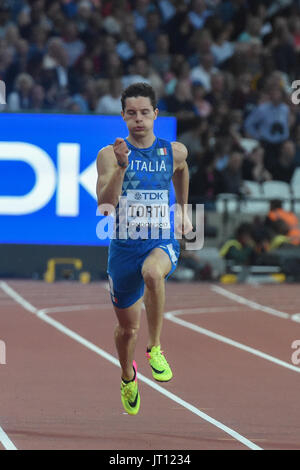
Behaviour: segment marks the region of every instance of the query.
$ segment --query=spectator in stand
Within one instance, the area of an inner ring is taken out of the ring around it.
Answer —
[[[240,42],[251,42],[253,38],[254,39],[261,39],[262,22],[260,17],[249,16],[247,20],[246,29],[239,35],[238,40]]]
[[[115,36],[120,36],[121,32],[123,20],[128,13],[126,5],[122,0],[117,0],[111,3],[111,8],[109,14],[104,17],[102,24],[103,29],[105,30],[107,34]]]
[[[190,78],[192,82],[198,82],[202,83],[206,91],[210,93],[211,87],[211,76],[218,71],[214,64],[214,58],[211,53],[207,53],[202,56],[201,61],[201,65],[194,67],[191,71]]]
[[[202,84],[200,83],[195,82],[192,86],[192,96],[196,115],[204,118],[208,117],[211,113],[212,111],[212,107],[208,100],[207,101],[205,97],[206,93],[205,90]]]
[[[196,173],[192,176],[190,184],[190,199],[192,202],[205,204],[206,209],[214,209],[214,203],[216,196],[220,191],[220,187],[222,184],[220,180],[221,176],[219,171],[217,171],[216,166],[216,157],[214,151],[211,150],[204,155],[199,165]]]
[[[135,30],[138,32],[145,30],[145,29],[147,25],[147,16],[149,12],[153,10],[153,5],[151,1],[152,0],[136,0],[135,4],[135,8],[133,12],[133,14],[135,25]]]
[[[188,15],[191,23],[195,29],[202,29],[204,26],[207,19],[208,18],[212,15],[211,11],[207,9],[207,6],[205,0],[192,0],[191,7],[191,9]]]
[[[45,55],[46,51],[46,46],[49,33],[47,29],[41,27],[41,26],[37,26],[33,29],[30,40],[30,45],[29,54],[30,58],[37,57],[42,57]]]
[[[197,171],[199,162],[206,147],[207,143],[207,137],[208,125],[207,120],[197,116],[191,122],[188,130],[179,135],[179,141],[183,143],[187,147],[188,151],[188,155],[187,160],[190,172],[192,174]]]
[[[142,39],[138,38],[137,39],[134,46],[134,60],[141,58],[142,59],[147,60],[147,48],[146,44]]]
[[[287,21],[285,18],[279,18],[275,21],[274,36],[272,40],[271,47],[275,62],[276,69],[291,75],[295,69],[297,62],[297,58],[296,53],[294,47],[294,42],[293,37],[289,29]]]
[[[232,40],[236,40],[239,36],[246,28],[247,19],[249,14],[249,2],[246,0],[232,0],[228,3],[231,3],[232,13],[231,20],[230,20],[234,27],[232,35]]]
[[[295,52],[298,53],[300,52],[300,15],[293,17],[290,20],[290,27],[292,34],[293,40],[293,44]]]
[[[264,80],[262,84],[262,89],[265,88],[266,90],[274,88],[280,88],[286,93],[290,93],[291,87],[291,85],[289,81],[288,75],[282,72],[277,70],[273,70],[267,77],[264,77]]]
[[[273,179],[282,181],[290,183],[295,169],[295,161],[296,151],[295,144],[292,140],[288,140],[283,143],[281,147],[277,164],[273,166],[272,173]]]
[[[31,95],[32,89],[34,85],[34,82],[31,76],[25,73],[21,73],[23,74],[18,75],[16,79],[14,90],[8,96],[7,103],[9,111],[18,112],[22,110],[27,110],[31,109],[32,105],[31,100]]]
[[[190,74],[190,67],[189,62],[185,59],[183,55],[176,55],[172,57],[170,72],[169,70],[165,78],[166,85],[165,86],[165,91],[167,95],[171,95],[174,93],[176,85],[179,80],[185,81],[188,89],[191,85]]]
[[[47,10],[47,14],[48,18],[49,19],[52,26],[49,31],[49,28],[48,30],[50,34],[50,31],[52,36],[60,36],[62,32],[66,22],[67,21],[72,18],[73,15],[68,15],[64,7],[65,7],[69,6],[67,5],[60,6],[62,5],[57,1],[53,1],[55,2],[51,2]],[[70,7],[72,5],[70,4],[69,4]],[[75,11],[76,13],[76,9],[75,7]]]
[[[100,75],[101,78],[107,78],[109,79],[114,78],[119,76],[123,76],[124,81],[125,79],[125,73],[123,64],[117,53],[112,53],[108,55],[107,55],[103,64]]]
[[[256,145],[250,153],[246,155],[243,161],[242,172],[244,180],[253,181],[261,183],[272,180],[272,176],[268,170],[264,166],[264,148],[260,145]]]
[[[191,87],[187,87],[185,80],[178,80],[175,90],[175,93],[164,98],[164,105],[167,112],[174,115],[180,119],[193,118],[195,115],[194,109],[194,105],[192,100],[192,96]]]
[[[232,109],[239,109],[243,110],[245,116],[249,113],[255,106],[257,99],[257,93],[253,90],[251,82],[251,74],[247,73],[243,73],[237,77],[235,86],[230,99]]]
[[[69,68],[74,65],[83,54],[85,50],[85,44],[78,38],[79,34],[77,26],[75,22],[70,21],[65,27],[63,37],[63,46],[67,54],[68,62],[67,64]]]
[[[280,150],[282,143],[289,138],[289,124],[290,112],[289,108],[284,101],[283,89],[274,86],[269,92],[269,100],[257,106],[247,117],[245,123],[245,132],[251,137],[261,142],[265,150],[265,167],[271,172],[277,163]]]
[[[164,86],[163,82],[158,73],[153,70],[150,66],[147,60],[139,58],[134,61],[134,63],[128,67],[129,73],[130,74],[122,78],[122,84],[124,89],[132,83],[140,82],[144,82],[150,84],[154,89],[158,100],[163,95],[164,91]]]
[[[87,113],[91,111],[95,111],[97,106],[97,101],[98,103],[97,97],[96,84],[94,79],[89,78],[81,82],[78,92],[73,95],[70,100],[74,105],[76,104],[79,113]]]
[[[32,87],[31,94],[31,108],[33,111],[40,112],[46,107],[45,96],[45,91],[41,85],[36,84]]]
[[[214,57],[215,62],[216,66],[220,67],[224,66],[227,61],[233,56],[235,49],[234,43],[230,42],[230,38],[232,31],[232,26],[228,25],[225,29],[223,25],[222,30],[218,31],[215,35],[215,39],[213,44],[211,47],[211,51]]]
[[[173,0],[161,0],[158,2],[158,6],[162,17],[163,23],[167,23],[169,21],[175,16],[176,12],[176,5],[175,7],[176,2]]]
[[[50,39],[49,40],[47,46],[48,51],[43,59],[43,76],[42,80],[46,79],[46,81],[49,76],[52,83],[47,83],[47,86],[51,87],[54,83],[60,88],[66,88],[68,85],[68,57],[62,41],[60,38],[55,37]]]
[[[100,60],[103,65],[103,72],[106,68],[105,63],[112,54],[116,54],[117,42],[116,38],[112,35],[108,34],[103,37],[101,42],[102,42],[100,50],[101,56]],[[121,63],[121,58],[120,61]]]
[[[180,1],[177,7],[177,12],[165,26],[165,29],[170,39],[170,52],[172,55],[177,54],[187,55],[188,45],[190,40],[193,34],[194,29],[190,21],[188,13],[188,6],[184,2]]]
[[[77,30],[81,36],[88,34],[91,21],[92,17],[95,12],[93,12],[93,7],[92,3],[88,0],[81,0],[78,4],[76,19]]]
[[[34,1],[30,1],[24,8],[20,13],[18,19],[18,23],[21,27],[20,31],[23,38],[28,40],[30,36],[32,31],[32,27],[39,26],[46,29],[49,32],[53,29],[53,24],[48,16],[46,12],[46,5],[44,0],[38,0]]]
[[[198,30],[193,34],[189,42],[189,47],[191,54],[189,54],[189,62],[192,68],[198,66],[202,59],[203,55],[207,54],[211,54],[211,49],[213,44],[212,33],[207,28],[203,28],[205,29]]]
[[[135,55],[135,45],[138,39],[137,35],[134,29],[134,20],[132,16],[127,16],[124,20],[121,31],[120,40],[116,46],[116,50],[118,54],[122,61],[126,64],[131,60],[132,60]]]
[[[18,28],[13,24],[9,24],[6,29],[5,32],[4,38],[7,43],[11,49],[12,49],[15,53],[17,44],[20,39],[20,36]]]
[[[22,73],[29,73],[29,43],[24,39],[19,38],[15,45],[15,50],[14,55],[10,57],[13,58],[10,65],[6,69],[6,73],[5,80],[7,84],[7,92],[11,91],[12,84],[13,84],[17,76]],[[7,51],[9,59],[9,51]]]
[[[73,94],[77,92],[83,83],[85,83],[91,78],[96,78],[95,67],[92,58],[85,55],[80,58],[80,59],[77,65],[71,68],[70,68],[68,76],[69,78],[69,84],[70,92]]]
[[[128,74],[122,77],[122,85],[124,89],[128,87],[130,85],[137,82],[144,82],[150,85],[150,80],[145,76],[148,72],[147,65],[143,59],[136,59],[128,68]]]
[[[254,77],[261,74],[263,59],[264,61],[263,47],[262,42],[258,39],[253,39],[248,43],[246,44],[246,48],[245,53],[247,57],[245,72],[248,72]]]
[[[139,33],[140,38],[144,40],[146,44],[147,48],[148,54],[152,54],[156,52],[157,37],[162,33],[159,14],[157,11],[153,11],[147,14],[147,23],[146,28]]]
[[[234,109],[229,112],[228,119],[228,134],[231,138],[232,142],[233,147],[234,146],[241,151],[244,152],[243,139],[242,130],[243,132],[243,112],[238,109]]]
[[[232,151],[229,157],[228,163],[224,170],[221,171],[220,176],[220,192],[224,193],[228,193],[240,195],[244,194],[244,185],[242,176],[242,172],[243,154],[238,151]]]
[[[170,48],[170,41],[168,35],[162,32],[157,38],[156,47],[156,53],[150,54],[149,59],[152,66],[159,74],[163,77],[169,72],[171,64],[171,58],[169,50]]]
[[[226,139],[232,143],[232,138],[229,131],[230,129],[230,123],[228,117],[231,111],[229,105],[226,100],[224,100],[219,102],[217,106],[215,106],[213,112],[209,118],[209,122],[215,136],[218,140],[221,138]]]
[[[122,87],[122,83],[120,78],[115,78],[110,80],[109,93],[101,97],[98,103],[96,111],[100,114],[113,114],[120,115],[122,109],[121,102]]]
[[[219,103],[223,101],[224,100],[228,100],[230,96],[229,90],[225,87],[225,75],[223,72],[219,71],[211,75],[211,88],[210,92],[205,95],[205,98],[213,107],[217,107]]]

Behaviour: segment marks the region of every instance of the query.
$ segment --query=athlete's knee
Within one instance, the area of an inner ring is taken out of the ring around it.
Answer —
[[[143,268],[142,273],[144,281],[147,287],[152,290],[158,288],[161,284],[164,278],[164,275],[162,270],[159,265],[151,265]]]
[[[117,325],[115,332],[115,335],[122,338],[125,341],[129,341],[132,339],[137,337],[139,329],[139,326],[125,326]]]

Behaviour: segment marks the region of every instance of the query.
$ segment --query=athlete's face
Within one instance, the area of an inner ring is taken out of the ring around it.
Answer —
[[[131,134],[137,137],[143,137],[147,135],[153,131],[154,120],[156,119],[158,114],[158,110],[154,109],[149,98],[140,96],[141,97],[131,97],[126,99],[125,108],[123,112],[122,110],[122,115],[130,133]]]

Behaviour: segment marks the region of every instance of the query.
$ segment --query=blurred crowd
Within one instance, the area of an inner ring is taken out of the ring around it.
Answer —
[[[160,113],[175,115],[178,119],[179,139],[188,147],[191,178],[191,199],[208,202],[221,192],[244,194],[243,180],[262,182],[274,179],[290,182],[296,167],[300,165],[300,106],[291,94],[300,95],[293,87],[293,82],[300,78],[300,0],[79,0],[0,0],[0,79],[5,82],[7,91],[7,105],[2,107],[2,111],[18,112],[29,111],[119,114],[121,109],[120,96],[123,89],[133,82],[141,81],[149,83],[156,91]]]
[[[298,217],[293,212],[285,210],[280,199],[275,199],[270,202],[270,210],[266,217],[256,216],[252,222],[245,222],[240,224],[236,230],[234,237],[226,241],[220,251],[221,256],[228,260],[232,260],[237,264],[244,264],[248,265],[255,264],[260,255],[282,248],[291,248],[300,247],[300,230]]]

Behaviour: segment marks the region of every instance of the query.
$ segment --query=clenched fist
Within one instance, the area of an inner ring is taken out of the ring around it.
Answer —
[[[126,168],[129,164],[128,156],[129,154],[129,150],[125,141],[123,138],[117,138],[114,143],[113,145],[113,149],[119,165],[123,168]]]

